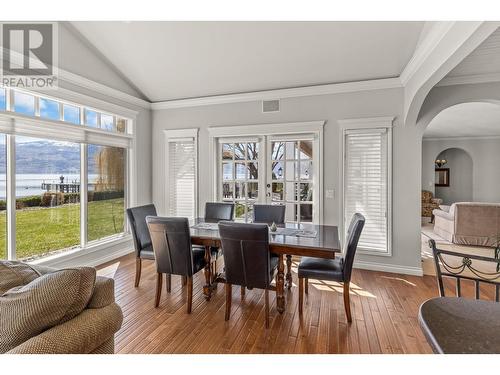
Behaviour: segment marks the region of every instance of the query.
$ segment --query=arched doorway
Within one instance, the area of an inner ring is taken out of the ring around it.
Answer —
[[[434,170],[435,196],[441,199],[445,205],[450,205],[456,202],[466,202],[473,201],[473,161],[469,153],[461,148],[446,148],[438,154],[435,160],[446,161],[441,167],[442,172]],[[435,175],[447,175],[447,182],[439,184]]]

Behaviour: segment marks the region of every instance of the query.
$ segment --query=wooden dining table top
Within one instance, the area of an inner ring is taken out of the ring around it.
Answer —
[[[324,225],[287,223],[283,225],[279,225],[278,228],[283,228],[315,232],[315,237],[307,237],[294,235],[276,234],[270,231],[269,242],[271,251],[278,254],[284,254],[302,256],[312,256],[324,258],[335,258],[335,254],[341,252],[338,230],[338,226]],[[193,243],[203,245],[212,245],[216,246],[220,245],[220,238],[219,231],[216,229],[196,228],[195,226],[206,221],[202,218],[198,218],[190,222],[190,232]]]

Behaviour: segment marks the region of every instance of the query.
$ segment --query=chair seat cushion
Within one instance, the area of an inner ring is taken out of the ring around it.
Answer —
[[[155,259],[153,250],[152,246],[149,246],[141,250],[140,254],[140,258],[142,259],[146,259],[153,260]]]
[[[343,281],[343,258],[331,259],[325,259],[309,257],[302,257],[301,261],[298,268],[298,276],[301,278],[310,278],[322,280]]]
[[[205,249],[202,247],[194,246],[192,247],[193,259],[193,274],[197,273],[199,271],[204,268],[206,264],[205,259]]]

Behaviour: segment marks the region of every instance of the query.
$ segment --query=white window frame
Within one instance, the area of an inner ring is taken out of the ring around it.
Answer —
[[[7,221],[7,259],[16,259],[16,216],[16,174],[15,139],[16,135],[52,140],[58,140],[77,143],[81,144],[80,181],[81,186],[80,215],[81,223],[86,223],[80,225],[80,246],[36,260],[35,263],[42,262],[47,259],[69,259],[83,253],[93,252],[104,247],[128,241],[130,236],[126,214],[124,217],[124,225],[123,232],[92,241],[87,241],[87,197],[85,193],[87,189],[87,145],[92,144],[124,148],[126,155],[124,197],[124,204],[125,208],[135,205],[137,200],[136,181],[136,161],[135,146],[136,142],[135,125],[138,112],[130,109],[69,90],[61,88],[47,95],[43,92],[6,88],[6,111],[0,110],[0,134],[6,134],[7,187],[6,191],[7,205],[6,215]],[[127,131],[123,133],[106,131],[96,128],[91,128],[83,125],[84,108],[111,114],[127,119]],[[35,97],[35,116],[30,116],[12,111],[12,105],[15,91],[20,91]],[[40,97],[60,102],[60,120],[52,120],[39,117],[39,101]],[[80,108],[80,125],[62,121],[62,107],[64,103]]]
[[[237,139],[254,138],[261,136],[270,137],[309,135],[313,135],[314,141],[313,149],[317,150],[317,159],[315,169],[315,180],[314,184],[317,189],[317,195],[314,209],[317,210],[317,224],[323,224],[323,214],[324,210],[323,205],[323,183],[324,179],[323,172],[323,137],[325,121],[310,121],[306,122],[299,122],[277,123],[249,125],[221,126],[208,127],[209,137],[209,163],[211,175],[210,194],[213,200],[218,200],[219,168],[218,158],[219,160],[218,150],[219,138],[233,138]],[[264,162],[260,155],[267,155],[267,142],[261,142],[261,147],[259,153],[259,163]],[[265,170],[259,171],[259,182],[262,187],[261,179],[267,171],[267,165]],[[265,198],[266,192],[259,193],[259,202],[265,202]]]
[[[190,139],[194,141],[195,159],[195,200],[194,205],[195,209],[194,212],[195,218],[198,217],[198,162],[199,164],[198,155],[198,136],[199,128],[190,128],[188,129],[182,129],[164,130],[163,133],[162,156],[162,161],[161,170],[163,175],[161,180],[164,184],[164,186],[159,204],[159,210],[161,215],[167,216],[170,210],[169,203],[169,171],[170,167],[169,156],[169,142],[182,141],[180,140]]]
[[[390,117],[355,118],[351,119],[338,120],[341,132],[340,143],[340,155],[341,165],[339,179],[340,183],[341,197],[340,203],[341,209],[341,217],[339,221],[339,235],[344,243],[345,239],[346,224],[345,209],[345,173],[346,151],[345,143],[346,135],[351,131],[382,129],[387,130],[387,223],[387,252],[372,251],[365,249],[358,249],[356,253],[368,255],[385,256],[389,257],[392,256],[392,164],[392,132],[394,117]]]

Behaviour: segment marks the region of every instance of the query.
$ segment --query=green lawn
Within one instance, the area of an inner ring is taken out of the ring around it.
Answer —
[[[52,251],[74,247],[80,245],[80,204],[68,204],[51,208],[27,208],[16,211],[16,254],[18,259],[44,254]],[[118,233],[123,232],[124,214],[124,202],[122,198],[88,202],[88,241],[94,240]],[[0,259],[6,259],[6,211],[1,211],[0,216]]]

